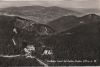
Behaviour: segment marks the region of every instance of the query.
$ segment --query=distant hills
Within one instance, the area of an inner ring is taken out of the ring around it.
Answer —
[[[70,29],[71,28],[75,27],[79,25],[89,23],[96,22],[100,22],[100,16],[99,16],[95,14],[90,14],[83,16],[79,17],[72,15],[67,16],[63,16],[59,18],[48,23],[46,24],[52,27],[56,32],[59,32]]]
[[[93,13],[94,14],[98,14],[99,15],[100,14],[100,10],[98,9],[86,9],[82,8],[84,9],[80,8],[75,8],[77,9],[73,8],[63,8],[55,6],[50,7],[38,6],[22,6],[20,7],[14,7],[2,8],[0,11],[0,13],[7,14],[17,15],[22,16],[29,19],[33,20],[39,23],[45,24],[54,20],[63,16],[73,15],[78,16],[80,16]]]
[[[75,9],[75,11],[80,12],[86,15],[87,14],[96,14],[100,15],[100,9],[94,9],[92,8],[88,9],[82,8],[78,8],[80,9]]]
[[[22,16],[29,19],[36,21],[36,22],[45,24],[49,22],[54,20],[63,16],[73,15],[78,16],[80,16],[88,14],[93,14],[91,13],[100,15],[100,10],[98,9],[91,9],[77,8],[63,8],[55,6],[50,7],[38,6],[22,6],[20,7],[14,7],[2,8],[0,11],[0,13],[7,14],[17,15]]]
[[[81,23],[84,23],[82,22],[87,20],[86,19],[88,20],[91,13],[96,14],[98,14],[96,15],[95,16],[93,15],[91,19],[92,20],[94,19],[95,21],[97,17],[98,17],[100,16],[96,16],[99,14],[100,14],[100,10],[98,9],[83,9],[79,8],[78,10],[78,8],[76,9],[72,8],[74,9],[68,8],[67,9],[63,8],[54,6],[50,7],[38,6],[23,6],[21,7],[14,7],[4,8],[1,10],[0,11],[3,15],[4,14],[17,15],[25,18],[28,19],[35,21],[37,23],[46,24],[50,26],[56,30],[58,32],[68,29],[74,26],[76,26]]]
[[[68,9],[81,13],[83,13],[79,16],[90,14],[95,14],[100,15],[100,9],[94,8],[70,8]]]
[[[98,13],[99,13],[100,10],[98,9],[84,9],[78,8],[80,9],[76,8],[78,9],[65,8],[67,9],[63,8],[54,6],[50,7],[38,6],[24,6],[20,7],[14,7],[4,8],[1,10],[0,11],[2,14],[18,15],[19,16],[23,17],[27,19],[30,19],[36,22],[37,23],[46,24],[50,26],[58,32],[63,31],[70,28],[74,26],[77,26],[79,24],[80,26],[80,23],[84,23],[85,21],[85,24],[87,19],[87,21],[90,20],[91,18],[91,22],[93,19],[94,21],[99,20],[99,16],[97,15],[92,15],[93,16],[89,19],[90,15],[91,17],[91,13],[95,14]]]
[[[39,23],[47,23],[62,16],[67,15],[79,15],[82,13],[68,9],[57,7],[55,6],[51,7],[37,6],[24,6],[22,7],[13,7],[5,8],[0,11],[2,13],[12,14],[16,15],[25,16],[25,17],[33,20]]]

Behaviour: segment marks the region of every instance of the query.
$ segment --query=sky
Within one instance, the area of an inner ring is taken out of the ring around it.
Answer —
[[[67,8],[95,8],[100,9],[100,0],[0,0],[0,8],[12,7],[17,6],[15,7],[24,6],[29,6],[34,5],[47,6],[57,6]]]

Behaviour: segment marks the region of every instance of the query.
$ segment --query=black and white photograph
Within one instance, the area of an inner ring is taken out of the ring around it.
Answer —
[[[100,0],[0,0],[0,65],[1,67],[20,66],[36,67],[37,66],[48,67],[61,66],[99,66],[100,64]]]

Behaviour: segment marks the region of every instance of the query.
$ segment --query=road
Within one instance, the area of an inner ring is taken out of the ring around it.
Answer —
[[[5,58],[12,58],[21,57],[19,56],[23,57],[22,56],[27,58],[27,59],[31,58],[32,59],[36,59],[36,60],[41,66],[48,67],[48,65],[38,58],[34,57],[35,56],[31,56],[19,55],[0,55],[0,57]]]

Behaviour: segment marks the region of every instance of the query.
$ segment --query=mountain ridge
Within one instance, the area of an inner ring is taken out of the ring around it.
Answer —
[[[73,10],[63,8],[54,6],[50,7],[38,6],[24,6],[22,7],[10,7],[12,8],[8,7],[10,8],[5,8],[1,10],[0,11],[1,13],[5,13],[19,15],[24,16],[36,21],[36,22],[40,23],[44,23],[44,24],[49,22],[50,21],[51,21],[65,15],[71,15],[69,14],[73,15],[71,14],[76,15],[82,14],[81,13],[73,11]]]
[[[48,23],[46,24],[48,25],[54,29],[57,31],[55,32],[60,32],[66,30],[67,30],[74,27],[78,25],[89,23],[95,22],[99,22],[100,20],[100,16],[95,14],[89,14],[79,17],[72,15],[67,16],[63,16],[59,18]]]

